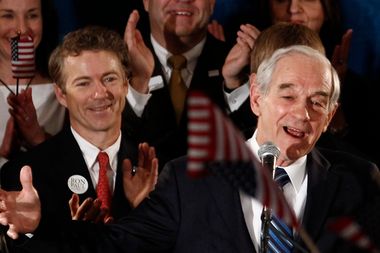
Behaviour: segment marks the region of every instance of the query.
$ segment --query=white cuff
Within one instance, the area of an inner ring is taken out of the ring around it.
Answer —
[[[130,84],[129,86],[129,91],[126,96],[128,101],[132,108],[132,109],[138,117],[141,117],[145,107],[149,100],[152,94],[150,92],[161,88],[164,86],[163,80],[161,76],[155,76],[150,79],[148,86],[149,88],[149,92],[148,94],[138,93]]]
[[[249,96],[249,90],[250,92],[249,86],[249,82],[247,82],[235,89],[230,93],[224,92],[228,104],[230,109],[230,112],[232,112],[238,109],[240,109],[239,108]]]

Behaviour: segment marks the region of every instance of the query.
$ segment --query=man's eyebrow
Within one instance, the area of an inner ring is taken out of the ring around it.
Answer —
[[[286,83],[281,83],[278,87],[279,90],[290,89],[292,89],[295,85],[294,83],[284,82]],[[319,96],[328,97],[331,95],[328,92],[320,90],[313,92],[313,96]]]
[[[292,83],[284,82],[286,83],[280,83],[282,84],[278,85],[278,89],[282,90],[285,89],[294,87],[295,85]]]

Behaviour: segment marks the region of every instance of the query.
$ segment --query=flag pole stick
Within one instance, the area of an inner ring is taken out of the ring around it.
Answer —
[[[19,79],[17,76],[16,81],[16,96],[17,96],[19,92],[18,93],[19,87]]]
[[[4,81],[0,79],[0,83],[4,85],[14,96],[15,94],[10,88]]]
[[[31,83],[34,78],[34,75],[33,78],[32,76],[26,86],[26,90],[25,88],[26,91],[29,87]]]

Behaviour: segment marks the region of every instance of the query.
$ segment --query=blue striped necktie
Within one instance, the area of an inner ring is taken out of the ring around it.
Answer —
[[[278,252],[284,253],[288,253],[293,252],[293,248],[294,248],[293,244],[287,238],[293,240],[293,233],[292,228],[287,225],[282,221],[278,219],[275,215],[272,215],[269,230],[268,252],[273,253],[271,252],[280,253]],[[290,179],[288,175],[284,169],[280,168],[276,168],[275,175],[274,179],[278,185],[282,188],[284,186],[288,183],[290,183]],[[278,235],[281,234],[282,236]]]

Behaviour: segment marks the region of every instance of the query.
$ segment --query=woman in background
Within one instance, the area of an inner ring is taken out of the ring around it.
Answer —
[[[55,14],[55,10],[51,0],[0,0],[0,105],[0,166],[8,159],[12,158],[19,152],[24,149],[32,147],[42,142],[51,135],[56,134],[63,126],[65,115],[65,109],[58,102],[55,97],[54,88],[51,80],[48,75],[47,67],[49,54],[56,46],[58,42],[57,20]],[[10,40],[18,36],[21,38],[27,37],[32,39],[35,53],[35,72],[33,78],[14,78],[11,63],[12,52]]]

